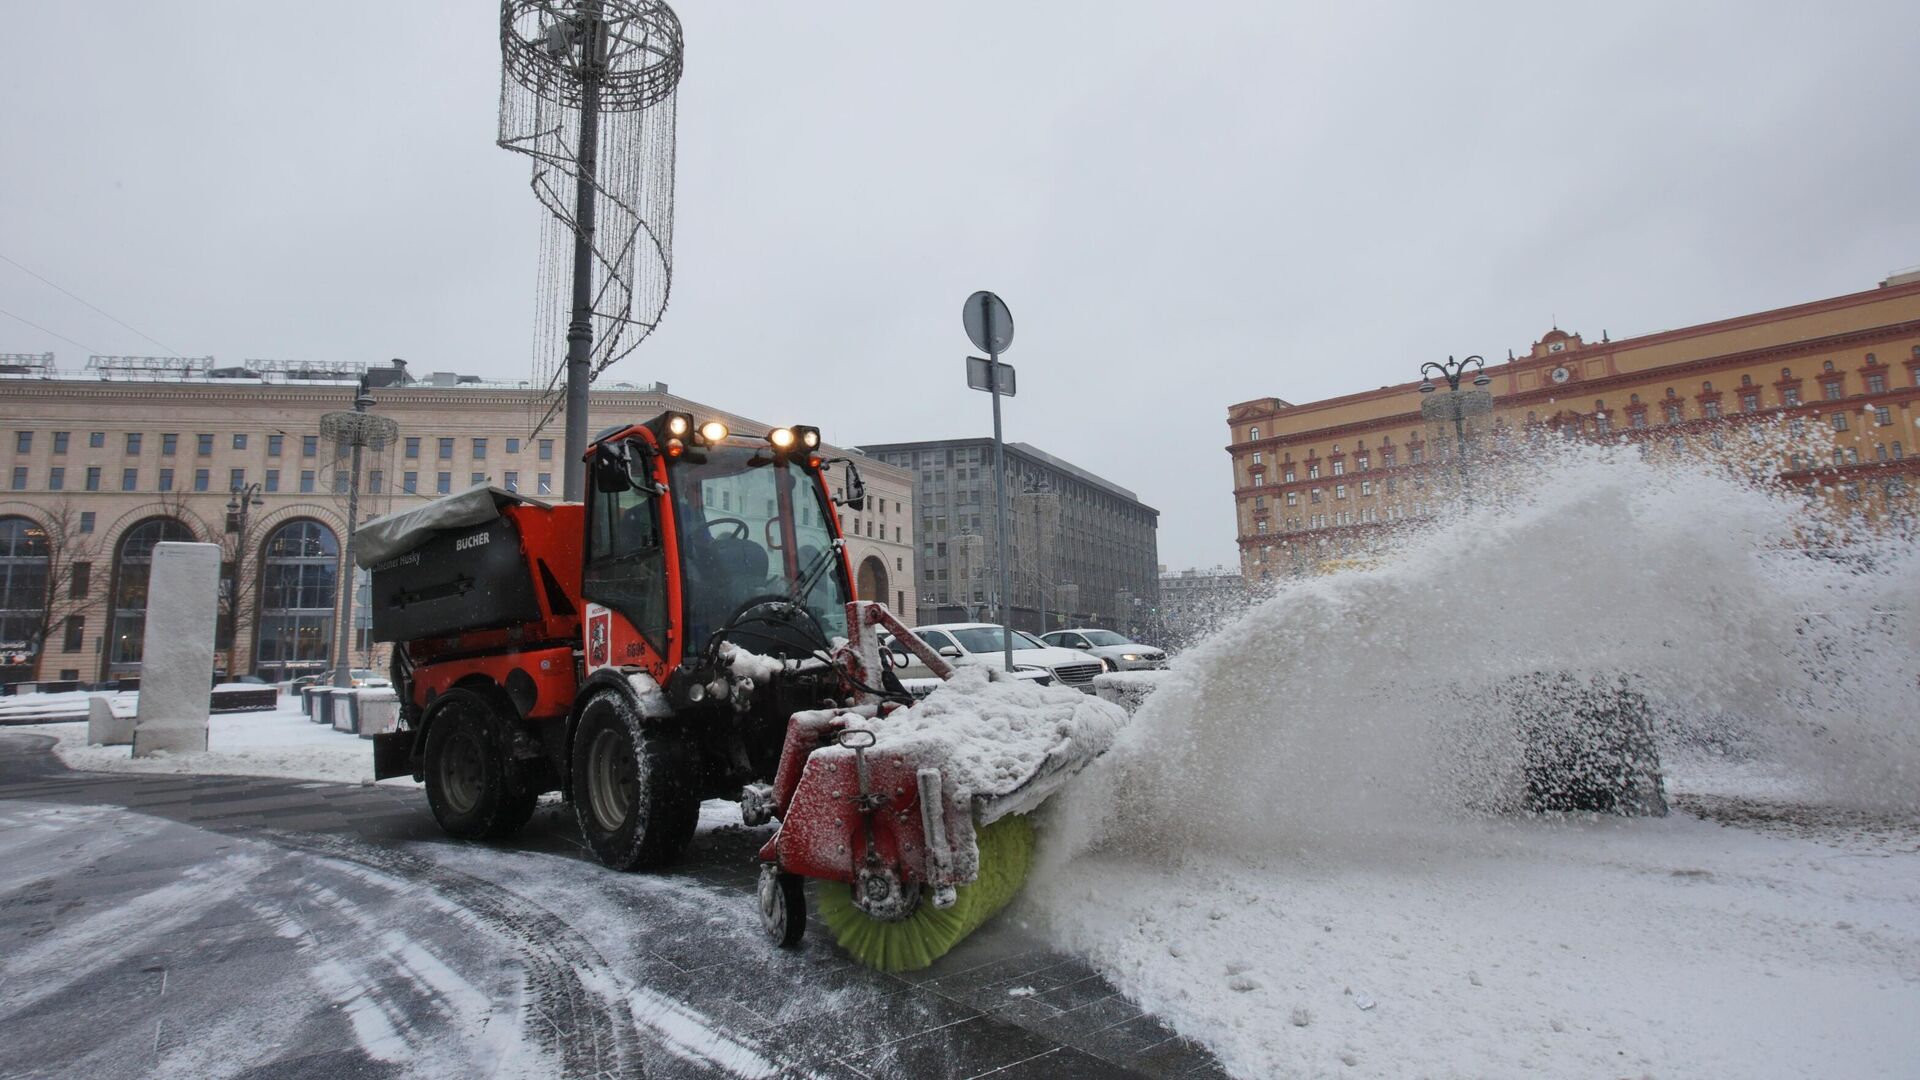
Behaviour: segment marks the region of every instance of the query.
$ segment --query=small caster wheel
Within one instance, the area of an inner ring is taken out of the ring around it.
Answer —
[[[806,907],[803,878],[799,875],[781,872],[774,863],[763,863],[760,869],[758,892],[763,926],[771,939],[781,948],[792,948],[798,945],[805,931]]]

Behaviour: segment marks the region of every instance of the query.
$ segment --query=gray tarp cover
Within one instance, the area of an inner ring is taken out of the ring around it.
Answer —
[[[516,504],[549,505],[499,488],[478,484],[467,489],[432,501],[422,506],[381,516],[360,527],[355,538],[355,561],[362,568],[368,569],[411,550],[440,530],[484,523],[499,516],[499,507]]]

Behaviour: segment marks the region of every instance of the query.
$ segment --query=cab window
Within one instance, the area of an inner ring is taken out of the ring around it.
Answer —
[[[596,492],[593,513],[588,532],[588,549],[582,589],[585,598],[620,612],[658,648],[663,648],[667,623],[664,555],[654,495],[640,489],[612,492]]]

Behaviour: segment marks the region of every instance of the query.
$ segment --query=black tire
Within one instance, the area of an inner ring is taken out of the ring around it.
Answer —
[[[804,879],[798,875],[779,871],[775,863],[763,863],[760,869],[758,896],[763,927],[771,939],[781,948],[795,948],[804,936],[807,910],[804,889]]]
[[[677,859],[689,843],[697,825],[699,802],[694,793],[683,746],[668,734],[648,727],[628,700],[616,692],[597,694],[585,707],[573,741],[571,757],[572,799],[584,841],[604,865],[622,871],[662,867]]]
[[[427,735],[423,767],[429,805],[446,834],[461,839],[492,839],[508,836],[527,824],[539,795],[524,784],[511,755],[512,731],[482,696],[456,688],[445,693],[436,704]]]

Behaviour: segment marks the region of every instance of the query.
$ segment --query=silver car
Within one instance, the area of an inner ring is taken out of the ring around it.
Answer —
[[[1042,635],[1041,640],[1047,644],[1091,654],[1107,662],[1113,670],[1119,671],[1164,669],[1167,665],[1165,651],[1132,641],[1125,636],[1110,630],[1094,628],[1077,628],[1052,632]]]
[[[1092,693],[1092,678],[1108,667],[1098,659],[1083,653],[1046,645],[1022,632],[1013,631],[1012,654],[1016,670],[1045,682],[1054,682]],[[1000,625],[979,623],[956,623],[917,627],[913,631],[938,652],[957,664],[983,664],[997,668],[1002,663],[1004,638]],[[932,675],[916,658],[911,660],[898,674],[904,679],[922,679]]]

